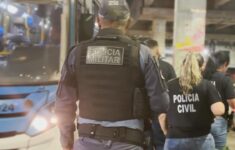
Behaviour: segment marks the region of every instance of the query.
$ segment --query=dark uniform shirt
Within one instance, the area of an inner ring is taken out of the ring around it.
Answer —
[[[165,61],[160,58],[161,59],[156,59],[158,58],[154,57],[158,66],[159,66],[160,70],[162,74],[165,79],[166,82],[172,79],[176,78],[176,74],[172,65]],[[158,120],[154,121],[153,119],[152,123],[152,127],[153,141],[154,145],[156,145],[156,149],[158,146],[164,146],[165,140],[165,136],[160,126],[160,124]],[[156,119],[156,116],[152,116],[155,117]]]
[[[208,81],[203,79],[199,85],[193,87],[193,89],[187,94],[183,94],[182,89],[179,84],[179,78],[175,78],[177,79],[172,80],[168,83],[170,102],[170,107],[167,114],[168,122],[168,133],[167,137],[172,138],[186,138],[202,136],[208,134],[210,131],[210,127],[213,120],[214,116],[211,110],[211,105],[217,102],[221,99],[218,92],[214,86]]]
[[[176,74],[172,65],[165,61],[161,59],[159,59],[159,63],[160,69],[161,70],[164,77],[166,81],[168,81],[172,79],[176,78]]]
[[[75,55],[77,50],[79,50],[79,45],[72,50],[65,62],[65,64],[63,67],[62,74],[57,93],[56,109],[56,113],[59,118],[59,126],[61,134],[61,142],[64,147],[70,147],[73,143],[73,133],[75,129],[74,121],[76,116],[76,111],[77,107],[76,102],[78,99],[76,91],[77,91],[76,78],[75,72],[76,57]],[[145,79],[145,87],[147,91],[149,97],[150,107],[153,112],[158,113],[162,113],[167,111],[168,107],[168,95],[164,89],[162,88],[159,80],[161,79],[159,74],[157,73],[155,64],[151,55],[150,50],[148,47],[141,45],[140,50],[140,67]],[[103,126],[124,126],[130,128],[136,128],[141,130],[144,127],[141,127],[143,120],[134,119],[132,120],[119,121],[113,122],[92,120],[88,118],[78,118],[78,122],[82,124],[83,123],[92,123],[99,124]],[[99,32],[97,36],[110,35],[122,35],[121,31],[114,29],[104,29]]]
[[[227,100],[232,99],[234,99],[235,97],[235,93],[233,85],[233,82],[230,77],[226,76],[225,74],[220,72],[217,72],[213,74],[212,77],[211,81],[213,85],[215,85],[220,94],[224,104],[225,104],[226,111],[225,115],[228,111],[228,107],[229,109],[228,105]]]

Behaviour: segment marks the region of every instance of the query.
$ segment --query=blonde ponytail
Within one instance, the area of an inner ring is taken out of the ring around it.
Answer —
[[[204,59],[200,56],[198,57],[199,54],[195,54],[191,52],[188,54],[187,54],[182,64],[181,69],[179,80],[180,85],[182,88],[184,94],[187,94],[191,89],[192,91],[193,86],[198,85],[202,79],[201,70],[199,65],[201,60],[197,60],[199,59],[197,58],[202,59],[200,58]]]

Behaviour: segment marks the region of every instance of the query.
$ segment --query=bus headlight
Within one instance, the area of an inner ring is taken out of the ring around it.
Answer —
[[[31,122],[31,123],[26,133],[31,136],[35,136],[42,133],[51,128],[55,126],[57,122],[57,119],[53,112],[49,111],[52,110],[47,108],[49,107],[45,107],[48,109],[41,109],[43,110],[39,112],[34,118]]]
[[[43,117],[39,116],[36,116],[32,122],[31,125],[33,127],[37,130],[39,131],[43,131],[47,129],[49,125],[48,121]]]

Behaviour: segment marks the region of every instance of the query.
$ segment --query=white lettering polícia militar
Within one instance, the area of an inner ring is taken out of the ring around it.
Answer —
[[[124,49],[123,47],[119,47],[105,46],[88,46],[87,51],[86,60],[86,64],[95,64],[112,65],[123,65]]]

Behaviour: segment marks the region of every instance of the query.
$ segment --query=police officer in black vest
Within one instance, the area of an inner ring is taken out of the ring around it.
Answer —
[[[158,64],[159,67],[166,82],[167,82],[172,79],[176,78],[176,74],[174,69],[172,65],[169,63],[163,60],[165,59],[161,56],[161,54],[159,50],[158,43],[157,41],[150,38],[149,38],[142,40],[142,43],[148,46],[151,50],[152,54],[154,57],[154,58]]]
[[[59,125],[61,136],[61,143],[64,150],[71,150],[74,145],[74,149],[85,150],[102,150],[106,149],[115,150],[142,150],[144,143],[143,128],[144,130],[144,119],[147,118],[149,109],[159,116],[162,121],[165,119],[160,117],[165,115],[168,108],[168,95],[165,88],[161,84],[161,78],[153,61],[149,48],[134,41],[125,35],[125,31],[128,25],[130,17],[130,12],[127,4],[125,0],[103,0],[98,15],[98,22],[101,28],[98,34],[93,39],[81,43],[72,50],[65,62],[62,72],[61,79],[57,93],[56,109],[56,113],[59,119]],[[73,134],[75,130],[74,119],[75,121],[77,108],[76,101],[79,100],[79,109],[78,124],[79,138],[75,144]]]
[[[162,74],[166,82],[167,82],[172,79],[176,78],[176,74],[172,65],[162,59],[159,49],[157,41],[150,38],[144,38],[139,40],[150,48],[155,61],[157,66]],[[153,120],[152,123],[152,141],[150,141],[154,144],[150,144],[149,149],[150,150],[154,147],[155,149],[159,150],[163,150],[165,141],[165,136],[162,130],[158,121],[159,120]]]

